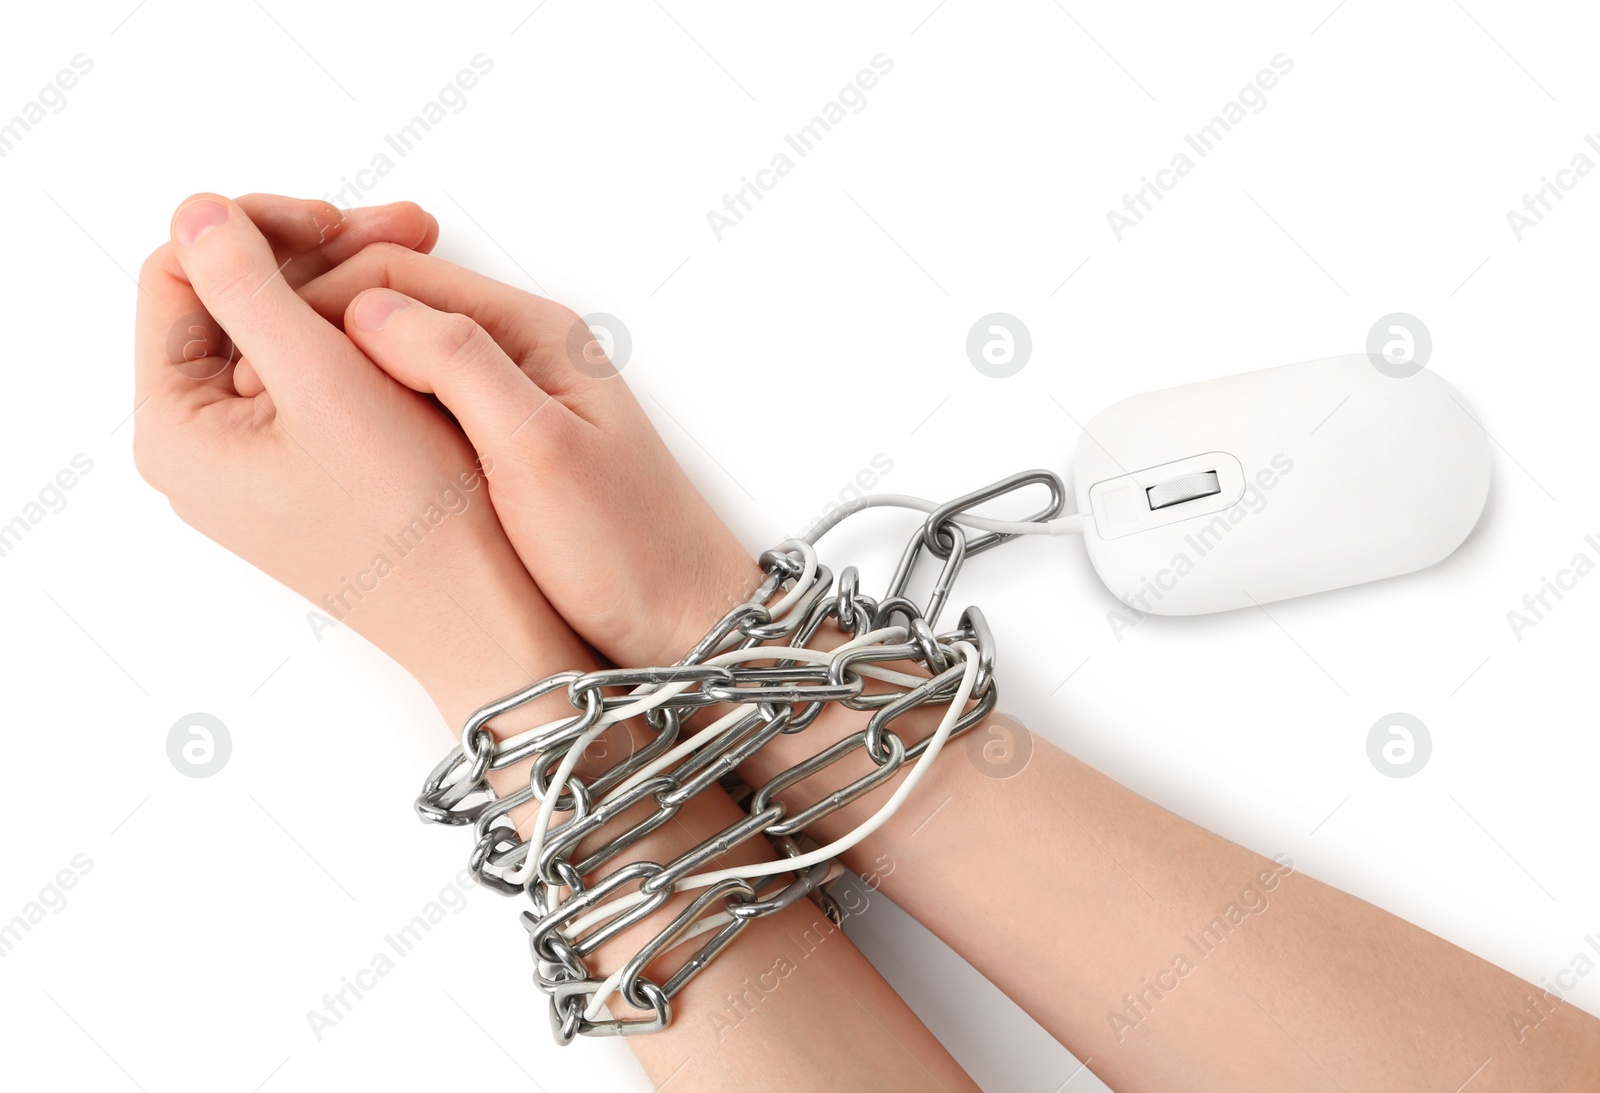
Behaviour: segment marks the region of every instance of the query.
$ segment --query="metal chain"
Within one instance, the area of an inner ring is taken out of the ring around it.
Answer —
[[[970,540],[955,518],[972,507],[1037,482],[1050,487],[1052,503],[1033,520],[1055,517],[1065,496],[1059,477],[1037,470],[1010,477],[939,507],[911,538],[882,600],[863,595],[853,566],[835,578],[806,540],[790,540],[760,557],[766,579],[749,600],[730,610],[680,662],[670,667],[561,672],[478,709],[463,726],[460,742],[428,776],[415,809],[429,823],[472,827],[475,840],[468,867],[478,882],[505,895],[525,895],[532,907],[523,911],[538,988],[548,996],[554,1038],[565,1045],[577,1035],[629,1035],[662,1030],[672,1019],[672,999],[751,923],[809,897],[830,909],[823,887],[838,873],[832,856],[868,833],[863,826],[827,847],[812,849],[805,833],[818,821],[909,772],[877,818],[899,802],[946,741],[980,723],[997,703],[993,640],[982,612],[969,606],[952,632],[933,631],[965,558],[1014,536],[984,535]],[[745,814],[741,820],[669,861],[629,860],[626,851],[669,821],[695,796],[719,784],[737,789]],[[802,733],[830,704],[871,713],[863,728],[755,787],[738,786],[733,770],[778,735]],[[597,978],[586,961],[600,946],[660,909],[680,890],[694,897],[609,977]],[[859,753],[871,760],[872,771],[793,814],[777,795]],[[538,698],[563,692],[575,712],[564,719],[496,741],[487,723]],[[600,770],[590,755],[580,776],[576,765],[601,732],[634,721],[649,742]],[[777,863],[740,869],[713,869],[714,860],[757,836],[768,839],[780,855]],[[938,731],[909,743],[893,727],[902,714],[924,705],[946,707]],[[905,594],[924,550],[943,561],[929,601],[920,607]],[[526,785],[502,797],[488,784],[489,773],[530,761]],[[658,957],[694,941],[693,951],[659,982],[643,973]],[[810,649],[812,638],[830,621],[850,639],[830,652]],[[685,722],[703,707],[732,707],[700,732],[685,732]],[[613,994],[649,1016],[614,1020],[604,1010]],[[540,810],[526,838],[509,814],[532,804]],[[594,846],[594,837],[628,813],[627,827]],[[915,662],[926,677],[880,667],[894,662]],[[868,679],[887,686],[868,694]]]

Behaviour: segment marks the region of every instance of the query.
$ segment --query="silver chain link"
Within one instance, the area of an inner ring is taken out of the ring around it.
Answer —
[[[820,820],[892,781],[928,751],[980,723],[995,708],[994,643],[982,612],[969,606],[953,632],[933,630],[965,559],[1015,536],[990,534],[970,539],[955,519],[972,507],[1034,483],[1048,486],[1052,502],[1031,521],[1058,514],[1066,492],[1053,472],[1033,471],[1009,477],[937,508],[912,537],[881,601],[861,594],[856,568],[846,568],[837,583],[806,540],[788,540],[759,559],[766,578],[750,599],[731,610],[673,667],[561,672],[480,708],[464,724],[460,742],[428,776],[415,808],[425,822],[472,827],[475,841],[468,868],[481,885],[531,902],[522,915],[535,965],[535,983],[549,998],[554,1038],[565,1045],[577,1035],[633,1035],[667,1028],[675,996],[751,923],[810,897],[837,921],[840,915],[823,889],[839,872],[832,858],[821,859],[805,834]],[[715,786],[725,786],[743,806],[745,817],[669,861],[627,860],[625,852],[675,817],[691,799]],[[864,727],[753,788],[739,783],[734,769],[779,735],[801,733],[831,704],[871,713]],[[609,977],[598,978],[585,962],[599,947],[662,908],[680,890],[694,897]],[[793,814],[777,795],[859,753],[871,760],[871,771]],[[487,723],[543,696],[564,693],[574,712],[567,718],[497,741]],[[767,839],[790,869],[754,877],[710,868],[716,859],[758,836]],[[611,725],[638,725],[647,743],[601,770],[584,750]],[[913,708],[946,706],[942,729],[910,743],[894,730],[895,721]],[[924,550],[943,561],[929,601],[920,607],[905,594]],[[488,784],[489,773],[528,762],[527,784],[502,797]],[[695,941],[698,946],[659,982],[643,973],[661,955]],[[827,654],[809,649],[811,641],[830,620],[851,639]],[[702,707],[733,708],[697,735],[684,726]],[[536,804],[542,812],[527,838],[509,816],[514,810]],[[613,994],[648,1017],[601,1018]],[[896,662],[917,663],[926,678],[877,666]],[[628,825],[596,846],[593,842],[627,812]],[[869,678],[887,686],[867,693]]]

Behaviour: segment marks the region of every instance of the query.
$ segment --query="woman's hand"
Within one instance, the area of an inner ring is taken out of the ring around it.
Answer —
[[[760,569],[690,483],[581,320],[570,309],[401,246],[376,244],[302,289],[307,302],[329,320],[341,322],[351,341],[399,383],[435,395],[451,411],[488,467],[494,508],[528,570],[561,614],[604,656],[624,665],[673,664],[725,611],[746,599],[763,578]]]
[[[330,619],[351,625],[410,670],[457,723],[473,706],[532,680],[506,656],[478,655],[486,633],[507,648],[511,631],[547,634],[574,668],[593,658],[542,598],[508,543],[486,495],[475,449],[428,398],[395,381],[301,299],[296,287],[343,264],[375,240],[406,253],[431,245],[438,232],[434,219],[412,204],[342,214],[327,204],[256,195],[236,202],[205,193],[186,201],[173,218],[170,238],[143,265],[136,337],[136,460],[143,477],[167,496],[179,518],[308,598]]]
[[[326,208],[277,198],[238,202],[199,194],[174,216],[171,239],[144,264],[137,336],[137,464],[184,520],[350,624],[412,671],[455,726],[478,705],[558,671],[597,667],[594,655],[551,608],[512,549],[484,492],[473,446],[428,398],[392,379],[294,291],[306,274],[349,267],[350,243],[323,234]],[[680,1013],[670,1031],[633,1042],[654,1083],[706,1089],[739,1088],[754,1071],[769,1070],[806,1088],[977,1089],[844,935],[805,959],[805,966],[738,1036],[725,1038],[724,999],[744,991],[816,920],[803,900],[755,924],[673,1002]],[[545,432],[545,463],[514,465],[511,480],[525,482],[537,471],[563,481],[534,480],[547,498],[588,497],[547,540],[525,523],[520,539],[571,596],[617,588],[637,597],[668,558],[627,570],[633,580],[611,578],[649,522],[650,512],[616,514],[594,489],[632,489],[614,497],[703,506],[663,451],[653,472],[645,463],[659,442],[638,413],[647,444],[619,443],[625,421],[614,386],[579,404],[607,423],[594,426],[570,409],[547,415],[573,447],[571,463],[558,463]],[[726,831],[744,815],[721,788],[712,785],[630,848],[642,860],[666,861]],[[432,222],[413,207],[399,215],[352,212],[343,233],[387,236],[379,255],[432,241]],[[494,721],[490,731],[511,732],[573,712],[559,692]],[[731,865],[768,860],[776,853],[763,839],[741,841],[719,860]],[[661,620],[611,614],[611,634],[660,637]],[[633,953],[621,937],[589,957],[594,974],[604,976]],[[636,928],[645,937],[671,920],[692,896],[684,893]],[[691,553],[705,529],[666,521],[677,549]],[[527,763],[502,769],[493,780],[502,793],[528,781]],[[656,810],[648,800],[615,819],[624,831]],[[682,957],[669,952],[646,972],[662,980]],[[659,610],[668,600],[642,597],[632,607]],[[625,722],[608,733],[620,742],[633,726]],[[549,546],[574,552],[555,565]]]

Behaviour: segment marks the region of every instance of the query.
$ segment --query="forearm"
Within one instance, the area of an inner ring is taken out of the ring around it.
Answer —
[[[666,1031],[628,1040],[653,1081],[659,1085],[676,1076],[684,1087],[711,1091],[747,1088],[751,1081],[778,1080],[787,1087],[872,1090],[974,1089],[968,1077],[854,946],[808,899],[752,924],[673,1000],[673,1022]],[[598,667],[594,655],[565,629],[538,625],[538,612],[498,591],[463,589],[453,593],[463,611],[473,613],[472,626],[459,629],[446,672],[436,674],[428,686],[450,726],[458,726],[482,703],[556,671]],[[714,787],[690,800],[672,821],[630,848],[629,859],[664,863],[738,820],[745,814],[721,789]],[[592,972],[602,977],[621,965],[635,948],[687,902],[686,894],[589,957]],[[560,692],[490,723],[498,737],[573,713]],[[758,836],[716,862],[718,867],[771,859],[771,845]],[[668,953],[645,973],[659,983],[682,962],[684,953]],[[625,749],[643,744],[623,724],[607,733],[608,745]],[[654,807],[648,803],[615,822],[620,831]],[[504,789],[526,781],[520,766],[500,780]],[[640,1016],[615,997],[611,1006],[618,1017]],[[532,823],[527,808],[513,815],[525,835]],[[507,929],[516,928],[508,909]]]
[[[1035,736],[1031,760],[1014,778],[993,779],[954,742],[900,813],[844,859],[964,955],[1121,1093],[1228,1088],[1381,1090],[1456,1087],[1492,1058],[1474,1080],[1473,1089],[1566,1089],[1600,1070],[1600,1022],[1472,955],[1359,899],[1338,891],[1178,818]],[[784,738],[741,772],[756,783],[862,725],[865,715],[835,709],[798,737]],[[845,834],[880,805],[885,787],[817,824],[812,836],[823,841]],[[798,808],[871,768],[863,755],[856,764],[782,796]],[[926,717],[897,724],[912,740]],[[1523,1036],[1510,1015],[1538,1024]]]
[[[948,781],[931,786],[929,811],[948,795],[951,803],[914,836],[918,815],[890,828],[878,850],[906,862],[886,882],[887,893],[924,913],[935,932],[970,939],[960,947],[979,968],[994,969],[1035,1013],[1048,1006],[1058,1036],[1118,1091],[1238,1088],[1325,1090],[1330,1077],[1347,1091],[1457,1087],[1492,1058],[1473,1085],[1487,1090],[1565,1089],[1600,1071],[1600,1022],[1570,1006],[1558,1007],[1536,1033],[1521,1038],[1510,1017],[1528,1012],[1531,985],[1382,910],[1254,854],[1167,812],[1037,739],[1033,761],[1019,778],[996,782],[947,763]],[[997,856],[992,847],[962,845],[953,853],[933,840],[986,822],[991,830],[1019,833],[1015,851]],[[975,891],[962,858],[1002,871],[1005,899],[993,899]]]
[[[1240,911],[1189,959],[1183,949],[1261,877],[1267,862],[1166,813],[1041,743],[1025,773],[1007,781],[990,780],[959,754],[946,755],[902,813],[848,857],[968,956],[1069,1044],[1125,1089],[1238,1087],[1317,1088],[1334,1072],[1345,1089],[1528,1085],[1552,1089],[1595,1059],[1595,1021],[1566,1008],[1541,1023],[1527,1044],[1511,1044],[1511,1011],[1524,1011],[1527,986],[1424,932],[1298,875],[1278,875],[1261,909]],[[610,372],[574,369],[569,351],[580,317],[531,296],[399,248],[378,246],[305,287],[307,299],[389,375],[444,402],[495,472],[494,506],[528,568],[564,614],[600,648],[634,666],[675,662],[727,608],[743,601],[760,574],[675,466],[641,408]],[[803,733],[778,740],[741,771],[756,784],[859,727],[861,718],[830,713]],[[811,829],[823,842],[849,831],[882,801],[887,787]],[[804,806],[863,770],[831,770],[838,782],[797,787],[780,798]],[[1174,980],[1182,956],[1192,968]]]
[[[674,1022],[665,1032],[631,1039],[630,1044],[658,1087],[677,1074],[683,1088],[718,1093],[772,1083],[783,1089],[889,1091],[976,1090],[976,1086],[848,938],[813,902],[804,898],[780,913],[754,921],[673,1000]],[[670,824],[630,850],[631,857],[665,862],[743,817],[743,811],[723,792],[702,794]],[[596,953],[592,963],[605,974],[619,965],[689,899],[687,893]],[[769,845],[760,838],[715,861],[718,868],[772,858]],[[645,972],[659,983],[682,963],[683,953],[669,953]],[[633,1015],[618,999],[611,1008],[619,1016]]]

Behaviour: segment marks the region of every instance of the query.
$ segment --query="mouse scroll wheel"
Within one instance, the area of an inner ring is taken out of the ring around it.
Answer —
[[[1179,476],[1146,489],[1150,510],[1157,510],[1220,493],[1221,489],[1218,476],[1214,470]]]

